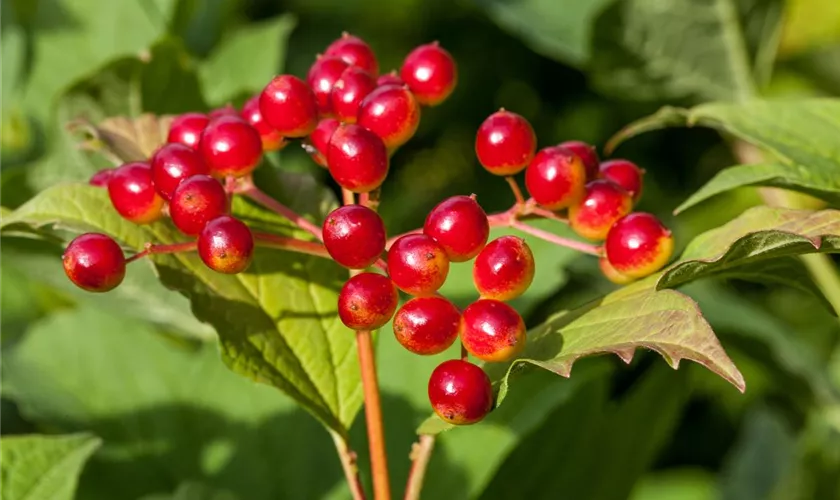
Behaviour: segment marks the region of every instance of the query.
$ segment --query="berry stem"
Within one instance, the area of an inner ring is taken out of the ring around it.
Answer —
[[[356,336],[365,404],[365,412],[373,481],[374,485],[374,499],[379,500],[390,500],[390,490],[388,466],[386,453],[382,413],[371,332],[367,330],[356,331]]]
[[[350,205],[355,204],[355,197],[354,193],[344,188],[342,188],[342,201],[344,205]]]
[[[465,361],[468,360],[469,356],[469,352],[467,351],[466,347],[462,342],[461,344],[460,355],[460,359]]]
[[[255,243],[260,246],[280,249],[331,259],[329,254],[323,244],[315,242],[301,240],[294,238],[275,235],[270,233],[258,232],[253,232]]]
[[[511,189],[515,197],[517,206],[524,206],[526,202],[522,192],[518,184],[513,176],[506,176],[505,178]]]
[[[527,210],[528,213],[547,219],[555,220],[563,223],[568,225],[568,219],[557,214],[556,213],[537,206],[534,203],[534,206],[530,206]],[[529,206],[532,200],[528,200]]]
[[[435,440],[434,436],[428,435],[420,435],[418,442],[413,444],[410,456],[412,463],[406,487],[404,500],[419,500],[428,463],[431,457],[434,448]]]
[[[346,440],[343,436],[333,431],[329,431],[332,437],[336,447],[348,485],[350,489],[353,500],[365,500],[366,498],[358,472],[358,468],[356,462],[356,453],[349,448]]]
[[[377,211],[380,200],[381,191],[380,187],[370,192],[362,193],[360,196],[360,204],[372,209],[372,210]]]
[[[317,226],[256,187],[250,179],[242,181],[236,192],[249,198],[263,206],[287,219],[315,236],[319,241],[323,240],[321,229]]]
[[[145,243],[145,249],[126,259],[126,263],[129,263],[149,255],[156,254],[167,254],[194,251],[197,249],[197,241],[190,241],[188,242],[164,245],[157,245],[150,243]]]
[[[562,237],[556,235],[533,227],[514,219],[510,221],[510,227],[557,245],[573,249],[585,253],[597,256],[601,256],[602,252],[600,247]]]

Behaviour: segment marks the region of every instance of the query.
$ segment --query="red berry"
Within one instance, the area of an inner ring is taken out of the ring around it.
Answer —
[[[532,282],[535,274],[535,262],[533,254],[526,242],[521,238],[513,236],[503,236],[488,243],[476,258],[473,268],[473,281],[482,298],[493,299],[501,301],[508,301],[520,296],[525,292]]]
[[[569,224],[574,231],[581,236],[593,240],[603,240],[614,223],[619,219],[630,213],[632,206],[632,198],[623,188],[609,181],[603,180],[597,180],[587,183],[584,197],[579,202],[569,208]]]
[[[431,106],[439,104],[449,96],[456,86],[458,77],[456,64],[452,56],[436,42],[429,44],[418,46],[406,57],[401,69],[401,78],[405,82],[421,104]]]
[[[170,215],[175,226],[184,233],[188,235],[198,235],[209,221],[213,220],[229,211],[229,200],[223,186],[218,180],[206,175],[194,175],[182,182],[175,191],[170,202]]]
[[[630,278],[642,278],[659,270],[667,263],[673,251],[673,238],[670,231],[652,214],[639,212],[625,216],[614,224],[610,230],[604,246],[607,258],[614,269],[618,272]]]
[[[107,187],[108,183],[113,175],[114,169],[112,168],[106,168],[98,171],[89,179],[89,185],[100,187]]]
[[[376,81],[377,86],[393,85],[397,85],[401,86],[406,83],[399,77],[395,69],[389,73],[384,74],[380,75]]]
[[[389,163],[388,154],[384,143],[377,135],[356,124],[345,124],[337,127],[332,136],[327,151],[327,161],[330,174],[338,184],[344,188],[356,193],[368,192],[380,186],[387,176]]]
[[[163,146],[156,151],[150,160],[154,185],[157,191],[165,200],[169,201],[178,185],[184,180],[194,175],[201,174],[209,174],[209,170],[199,153],[185,145],[176,143],[171,143]]]
[[[461,330],[461,341],[468,352],[481,360],[489,362],[503,362],[511,360],[522,351],[526,343],[526,331],[523,319],[515,309],[503,302],[487,299],[480,299],[467,307],[463,312]]]
[[[550,147],[539,150],[526,169],[525,178],[526,188],[531,196],[537,203],[550,210],[554,211],[566,208],[576,203],[583,197],[586,180],[586,172],[583,163],[578,156],[566,149],[558,147]]]
[[[376,82],[370,74],[360,68],[352,66],[347,68],[342,74],[341,77],[333,86],[330,98],[331,105],[333,112],[338,119],[346,123],[356,123],[358,111],[361,102],[366,96],[376,88]]]
[[[318,119],[318,108],[315,96],[309,86],[297,77],[290,75],[281,75],[274,78],[261,93],[259,102],[260,110],[265,121],[273,128],[285,137],[303,137],[311,133],[317,125]]]
[[[374,53],[370,46],[361,39],[357,37],[345,32],[341,37],[330,44],[325,51],[326,55],[340,58],[349,65],[359,67],[375,77],[379,71],[378,63]]]
[[[137,224],[144,224],[154,222],[163,216],[164,199],[155,190],[152,177],[152,170],[149,164],[141,162],[126,163],[115,170],[108,184],[109,196],[113,206],[122,217]]]
[[[239,114],[234,107],[230,103],[209,112],[208,115],[209,120],[212,121],[223,116],[239,116]]]
[[[318,106],[318,110],[321,116],[329,116],[333,114],[331,99],[332,90],[336,82],[340,79],[343,72],[349,67],[348,64],[338,57],[329,57],[319,56],[310,68],[307,78],[307,82],[313,92]]]
[[[386,276],[375,273],[365,272],[350,278],[341,289],[338,299],[338,313],[343,324],[352,330],[371,330],[379,328],[387,323],[394,314],[398,304],[399,298],[398,290],[392,281]]]
[[[262,157],[262,143],[259,132],[238,116],[225,115],[210,122],[202,134],[199,150],[205,162],[213,175],[241,177],[250,174],[259,164]]]
[[[282,135],[265,121],[262,115],[259,104],[259,96],[257,95],[248,100],[243,107],[241,114],[242,118],[258,131],[260,135],[263,151],[276,151],[285,147],[288,143]]]
[[[599,267],[606,278],[610,281],[616,284],[622,285],[630,283],[634,281],[634,278],[625,275],[617,271],[610,263],[606,257],[601,257],[599,260]]]
[[[389,249],[387,262],[389,275],[398,287],[407,293],[418,296],[429,295],[438,290],[444,283],[449,271],[449,261],[443,248],[431,238],[423,234],[408,234],[397,239]]]
[[[328,167],[327,158],[328,147],[333,134],[340,124],[338,120],[334,118],[325,118],[320,120],[317,126],[309,136],[306,148],[310,155],[317,164],[324,167]]]
[[[451,424],[460,425],[474,424],[480,421],[491,411],[493,404],[493,396],[491,383],[489,378],[481,368],[467,361],[455,359],[443,362],[434,370],[429,380],[428,393],[431,405],[436,414],[443,420]]]
[[[592,180],[598,177],[599,158],[595,147],[582,141],[573,140],[560,143],[558,146],[568,149],[581,158],[585,167],[588,180]]]
[[[610,181],[625,189],[633,197],[633,201],[637,202],[641,196],[642,192],[644,170],[628,160],[621,159],[607,160],[599,165],[600,177]]]
[[[248,226],[241,221],[229,215],[223,215],[208,222],[201,231],[198,238],[198,250],[200,258],[210,268],[218,272],[228,274],[234,274],[244,271],[249,265],[253,257],[254,243],[252,234]]]
[[[394,149],[406,143],[414,134],[419,126],[420,116],[420,107],[413,95],[407,88],[394,85],[378,87],[364,98],[359,106],[358,117],[358,124],[378,135],[389,149]]]
[[[380,216],[374,211],[362,205],[346,205],[332,211],[325,220],[323,226],[323,239],[325,247],[334,260],[341,265],[350,269],[364,269],[372,265],[382,254],[385,249],[386,235],[384,224]]]
[[[205,115],[201,113],[186,113],[177,117],[172,121],[166,142],[173,143],[179,143],[190,147],[197,150],[202,132],[209,122],[209,118]]]
[[[475,147],[477,157],[482,166],[492,174],[506,176],[513,175],[523,170],[534,156],[536,148],[536,135],[530,123],[523,116],[502,109],[487,118],[481,125],[477,133]]]
[[[453,196],[440,203],[428,214],[423,228],[424,233],[436,241],[445,251],[448,259],[453,262],[463,262],[471,259],[479,253],[486,243],[489,236],[489,222],[486,214],[473,197],[465,196]]]
[[[393,325],[394,332],[398,342],[411,352],[422,355],[431,355],[440,353],[450,347],[458,336],[461,316],[459,310],[448,300],[442,297],[431,296],[413,298],[404,304],[397,312],[394,318]]]
[[[126,263],[122,249],[112,238],[104,234],[96,233],[86,233],[75,238],[68,246],[62,256],[65,273],[74,284],[83,289],[92,292],[106,292],[113,289],[123,281],[125,275]]]

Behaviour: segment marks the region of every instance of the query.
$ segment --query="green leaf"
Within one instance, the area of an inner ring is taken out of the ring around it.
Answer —
[[[145,496],[140,500],[238,500],[239,497],[230,492],[220,491],[200,483],[192,482],[187,482],[182,484],[171,494],[157,494]]]
[[[244,93],[253,94],[263,89],[283,65],[285,57],[287,41],[296,23],[296,19],[290,15],[285,15],[257,25],[251,25],[234,32],[217,47],[200,69],[201,82],[206,93],[207,100],[215,105],[222,105]]]
[[[2,476],[2,500],[72,500],[76,489],[78,477],[86,461],[101,444],[101,440],[90,434],[76,434],[60,436],[28,435],[22,436],[3,436],[2,441],[2,461],[0,461],[0,472]]]
[[[789,263],[783,263],[783,271],[778,273],[779,267],[767,267],[766,260],[786,258],[814,252],[829,253],[840,253],[840,211],[834,210],[812,211],[775,208],[760,206],[747,210],[744,214],[722,226],[699,235],[688,245],[678,261],[667,269],[657,281],[657,289],[673,288],[697,279],[713,276],[734,277],[754,280],[786,283],[797,279],[789,271]],[[807,275],[801,273],[799,280],[807,279]]]

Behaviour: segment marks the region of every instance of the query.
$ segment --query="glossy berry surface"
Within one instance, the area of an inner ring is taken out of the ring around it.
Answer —
[[[327,158],[328,168],[333,179],[342,187],[356,193],[368,192],[380,186],[387,176],[389,163],[388,154],[384,143],[377,135],[356,124],[344,124],[336,128],[330,140],[327,151]]]
[[[610,281],[616,284],[623,285],[628,284],[634,281],[634,278],[630,277],[619,272],[615,269],[606,257],[601,257],[599,260],[599,267],[603,275]]]
[[[451,424],[460,425],[474,424],[482,420],[490,411],[493,405],[493,397],[490,379],[481,368],[467,361],[461,360],[448,360],[437,366],[430,377],[428,388],[428,394],[431,405],[436,414],[443,420]]]
[[[582,141],[573,140],[560,143],[558,146],[569,150],[582,159],[585,168],[588,180],[592,180],[598,178],[599,161],[600,161],[595,147]]]
[[[372,48],[362,39],[345,32],[341,37],[330,44],[325,51],[325,55],[336,57],[340,58],[349,65],[359,67],[373,76],[377,76],[379,71],[378,63]]]
[[[328,167],[327,154],[329,143],[335,130],[339,127],[340,123],[336,118],[324,118],[318,122],[318,124],[309,136],[307,150],[315,162],[322,167]]]
[[[481,124],[476,135],[475,150],[480,164],[492,174],[506,176],[513,175],[523,170],[535,155],[536,145],[536,135],[530,123],[522,116],[503,109],[491,115]]]
[[[429,297],[417,297],[408,301],[399,309],[394,317],[393,326],[395,337],[400,344],[412,353],[423,355],[432,355],[442,352],[451,346],[458,337],[461,315],[457,307],[444,297],[431,296]]]
[[[91,176],[88,182],[90,186],[91,185],[99,187],[107,187],[108,183],[113,175],[114,169],[112,168],[106,168],[98,171]]]
[[[259,96],[257,95],[248,100],[243,107],[241,113],[241,117],[255,129],[260,135],[263,151],[276,151],[285,147],[288,143],[282,135],[265,121],[259,106]]]
[[[85,290],[93,292],[106,292],[113,289],[123,281],[125,275],[126,263],[122,249],[111,237],[98,233],[86,233],[75,238],[68,246],[62,256],[64,270],[69,279],[76,285]]]
[[[188,235],[198,235],[204,228],[206,224],[229,211],[229,199],[221,183],[216,179],[207,175],[194,175],[181,183],[175,191],[170,202],[170,215],[174,224],[179,230]]]
[[[292,138],[308,136],[314,129],[318,122],[318,108],[315,96],[309,86],[303,81],[293,75],[279,75],[273,79],[260,94],[259,104],[263,119],[283,136]]]
[[[370,74],[359,68],[354,66],[348,68],[342,73],[341,77],[333,86],[330,98],[332,113],[341,121],[347,123],[355,123],[361,101],[376,88],[376,82]]]
[[[640,168],[632,162],[622,159],[614,159],[601,163],[599,169],[601,178],[608,180],[624,188],[632,197],[634,202],[638,201],[642,193],[644,170]]]
[[[641,278],[661,269],[669,260],[673,251],[673,238],[670,231],[652,214],[640,212],[630,214],[616,222],[610,230],[604,245],[607,258],[615,270],[622,274],[632,278]]]
[[[239,116],[239,114],[235,108],[231,104],[227,104],[209,112],[208,115],[209,120],[212,121],[223,116]]]
[[[569,212],[569,224],[574,231],[581,236],[593,240],[603,240],[614,223],[632,210],[632,198],[623,188],[609,181],[603,180],[596,180],[587,184],[584,196],[580,202],[570,207]]]
[[[310,68],[307,77],[307,82],[314,94],[320,116],[331,116],[333,112],[331,100],[331,94],[335,84],[341,77],[344,71],[350,66],[339,57],[319,56]]]
[[[426,219],[423,229],[424,233],[436,241],[445,251],[448,259],[452,262],[463,262],[471,259],[479,253],[487,242],[489,235],[489,222],[486,214],[473,197],[465,196],[453,196],[443,201],[430,211]]]
[[[388,273],[397,286],[406,293],[417,296],[430,295],[439,289],[445,281],[449,271],[450,263],[443,248],[431,238],[423,234],[408,234],[397,239],[389,249],[387,263]]]
[[[398,290],[394,284],[388,277],[381,274],[366,272],[350,278],[341,289],[338,299],[338,313],[343,324],[352,330],[370,330],[379,328],[388,322],[394,314],[398,304],[399,298]]]
[[[197,150],[201,134],[204,129],[209,122],[209,118],[205,115],[201,113],[186,113],[176,117],[172,122],[168,133],[167,142],[172,143],[179,143]]]
[[[476,258],[473,268],[473,277],[474,283],[482,298],[493,299],[501,301],[511,300],[523,294],[528,288],[533,280],[535,272],[535,262],[533,254],[526,242],[521,238],[513,236],[503,236],[488,243]]]
[[[244,271],[249,265],[253,257],[254,243],[252,233],[245,223],[229,215],[223,215],[208,222],[199,234],[198,241],[198,250],[200,258],[210,268],[220,273],[233,274]]]
[[[580,158],[569,150],[558,147],[550,147],[539,150],[527,167],[525,174],[525,184],[530,195],[538,204],[552,211],[567,208],[581,199],[584,193],[584,187],[586,183],[586,170]]]
[[[199,147],[200,154],[213,175],[242,177],[250,173],[260,164],[262,156],[262,143],[260,135],[255,128],[238,116],[225,115],[210,122],[202,134]]]
[[[472,303],[463,311],[460,335],[462,343],[468,352],[481,360],[489,362],[502,362],[511,360],[522,351],[526,343],[526,331],[524,321],[517,311],[503,302],[487,299],[481,299]]]
[[[456,64],[450,53],[440,46],[438,42],[418,46],[408,54],[403,63],[400,74],[401,78],[408,86],[422,105],[433,106],[439,104],[449,96],[456,86],[458,77]]]
[[[397,85],[401,86],[405,84],[405,83],[400,77],[394,69],[393,71],[381,75],[377,78],[376,83],[377,87],[379,86],[392,85]]]
[[[113,206],[122,217],[137,224],[144,224],[154,222],[163,216],[164,199],[158,193],[154,187],[151,168],[149,164],[141,162],[133,162],[118,167],[113,173],[108,183],[109,196]]]
[[[345,205],[334,210],[326,217],[322,229],[324,245],[329,253],[337,263],[350,269],[364,269],[372,265],[384,253],[386,242],[386,231],[381,217],[374,211],[362,205]]]
[[[172,143],[163,146],[154,153],[150,161],[154,185],[157,191],[165,200],[169,201],[180,183],[191,176],[199,174],[209,174],[209,170],[200,154],[191,148],[182,144]]]
[[[359,106],[357,123],[379,136],[390,150],[396,148],[407,142],[414,134],[419,126],[420,116],[420,106],[411,91],[404,87],[392,85],[378,87],[364,98]]]

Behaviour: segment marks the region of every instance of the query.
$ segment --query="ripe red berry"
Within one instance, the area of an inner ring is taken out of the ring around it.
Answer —
[[[639,212],[625,216],[614,224],[610,230],[604,246],[607,258],[614,269],[618,272],[631,278],[641,278],[661,269],[668,261],[673,251],[673,238],[670,231],[652,214]]]
[[[198,238],[198,250],[200,258],[210,268],[218,272],[228,274],[234,274],[244,271],[249,265],[253,257],[254,245],[253,235],[247,225],[241,221],[229,215],[223,215],[208,222],[201,231]]]
[[[323,239],[325,247],[334,260],[341,265],[350,269],[364,269],[372,265],[382,254],[385,249],[386,235],[384,224],[380,216],[374,211],[362,205],[346,205],[332,211],[325,220],[323,226]]]
[[[451,424],[460,425],[474,424],[482,420],[491,410],[493,406],[493,397],[491,381],[484,371],[479,367],[467,361],[455,359],[446,361],[437,366],[430,377],[428,388],[428,393],[431,405],[436,414],[443,420]]]
[[[100,170],[93,174],[89,180],[89,185],[100,187],[107,187],[109,181],[113,174],[114,170],[113,168],[106,168]]]
[[[180,115],[173,120],[168,133],[167,142],[172,143],[179,143],[190,147],[197,150],[202,132],[209,122],[209,118],[205,114],[192,112]]]
[[[104,234],[96,233],[86,233],[75,238],[68,246],[62,256],[65,273],[74,284],[83,289],[92,292],[106,292],[118,286],[123,280],[125,275],[126,263],[122,249],[112,238]]]
[[[339,57],[319,56],[310,68],[307,78],[307,82],[314,94],[318,107],[318,111],[321,116],[331,116],[333,112],[331,101],[331,96],[332,90],[336,82],[340,79],[343,72],[350,66]]]
[[[526,242],[521,238],[513,236],[503,236],[488,243],[476,258],[473,268],[473,277],[474,283],[482,298],[493,299],[501,301],[508,301],[520,296],[525,292],[532,282],[535,274],[535,262],[533,254]]]
[[[401,77],[422,105],[432,106],[439,104],[449,96],[456,86],[458,77],[456,64],[450,53],[440,46],[438,42],[419,46],[412,50],[405,59],[401,68]]]
[[[614,223],[619,219],[630,213],[632,206],[632,198],[623,188],[609,181],[603,180],[598,180],[587,183],[584,196],[581,201],[571,206],[568,213],[569,223],[572,229],[581,236],[593,240],[603,240]]]
[[[327,161],[330,174],[338,184],[344,188],[356,193],[370,192],[380,186],[387,176],[389,163],[388,154],[384,143],[377,135],[356,124],[345,124],[338,127],[332,135],[327,150]]]
[[[625,275],[617,271],[610,263],[606,257],[601,257],[599,260],[599,267],[605,277],[610,281],[616,284],[622,285],[630,283],[634,281],[634,278]]]
[[[431,238],[423,234],[408,234],[397,239],[389,249],[387,262],[389,275],[398,287],[405,292],[417,296],[430,295],[439,289],[444,283],[449,271],[450,263],[443,248]]]
[[[359,67],[375,77],[379,71],[378,63],[374,53],[370,46],[361,39],[357,37],[345,32],[341,37],[330,44],[325,51],[326,55],[340,58],[349,65]]]
[[[414,134],[419,126],[420,116],[420,107],[414,96],[407,88],[394,85],[390,85],[376,88],[362,100],[359,106],[357,123],[378,135],[389,149],[394,149],[406,143]]]
[[[397,70],[392,70],[391,72],[380,75],[376,81],[377,88],[378,86],[393,85],[397,85],[401,86],[405,84],[405,83],[399,76],[396,71]]]
[[[178,185],[184,180],[194,175],[201,174],[209,174],[209,170],[200,154],[187,146],[177,143],[172,143],[164,145],[155,152],[150,160],[154,185],[157,191],[165,200],[169,201]]]
[[[633,197],[633,201],[637,202],[641,196],[642,192],[644,170],[628,160],[621,159],[607,160],[599,165],[600,177],[613,182],[626,190]]]
[[[338,120],[334,118],[325,118],[320,120],[317,126],[309,136],[308,143],[305,148],[316,163],[324,168],[328,166],[327,158],[328,147],[333,134],[340,124]]]
[[[274,78],[265,88],[260,95],[259,106],[264,120],[284,137],[303,137],[311,133],[317,125],[318,119],[318,107],[312,89],[303,81],[293,75],[281,75]]]
[[[365,272],[350,278],[341,289],[338,300],[338,313],[343,324],[352,330],[371,330],[379,328],[388,322],[394,314],[398,304],[399,298],[398,290],[392,281],[386,276],[375,273]]]
[[[550,147],[539,150],[526,169],[525,178],[526,188],[533,199],[539,204],[548,209],[553,211],[567,208],[577,202],[583,197],[586,180],[586,172],[583,163],[578,156],[566,149],[558,147]]]
[[[234,107],[230,103],[209,112],[208,115],[209,120],[212,121],[223,116],[239,116],[239,114]]]
[[[152,177],[152,170],[149,164],[141,162],[126,163],[115,170],[108,184],[109,196],[113,206],[122,217],[137,224],[144,224],[154,222],[163,216],[164,200],[155,189]]]
[[[592,180],[598,177],[599,158],[595,147],[582,141],[573,140],[560,143],[558,146],[568,149],[581,158],[585,167],[588,180]]]
[[[340,79],[336,82],[332,89],[330,99],[332,111],[337,118],[343,122],[348,123],[356,123],[358,111],[361,102],[366,96],[376,88],[376,82],[370,74],[363,70],[354,66],[350,66],[342,74]]]
[[[259,132],[238,116],[225,115],[210,122],[202,134],[199,150],[206,164],[213,175],[242,177],[250,173],[260,164],[262,156],[262,144]]]
[[[282,135],[265,121],[262,115],[259,104],[259,94],[248,100],[242,108],[241,115],[244,120],[257,130],[260,135],[263,151],[276,151],[285,147],[288,143]]]
[[[526,331],[523,319],[515,309],[503,302],[487,299],[481,299],[467,306],[462,315],[461,340],[465,349],[471,354],[484,361],[491,362],[502,362],[511,360],[522,351],[526,343]]]
[[[394,318],[393,327],[396,338],[401,345],[411,352],[422,355],[432,355],[442,352],[451,346],[458,337],[461,315],[457,307],[444,297],[431,296],[413,298],[404,304],[397,312]]]
[[[486,243],[489,236],[489,222],[486,214],[473,197],[465,196],[453,196],[440,203],[428,214],[423,228],[424,233],[436,241],[445,251],[448,259],[452,262],[463,262],[471,259],[479,253]]]
[[[179,230],[188,235],[198,235],[209,221],[213,220],[229,211],[229,200],[223,186],[218,180],[206,175],[194,175],[182,182],[175,191],[170,202],[170,215],[174,224]]]
[[[487,118],[480,126],[477,133],[475,147],[477,157],[482,166],[493,174],[506,176],[513,175],[523,170],[535,155],[536,145],[536,135],[530,123],[523,116],[502,109]]]

